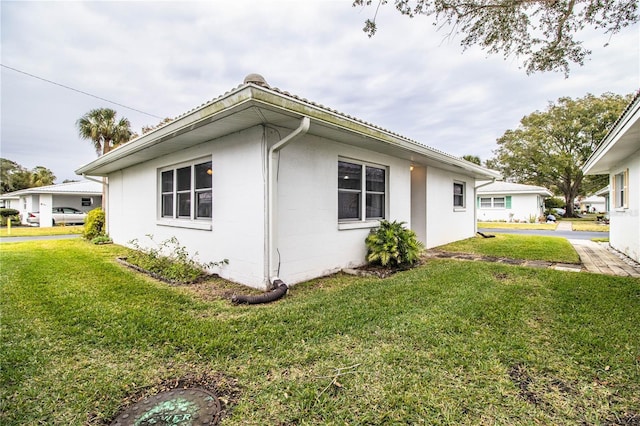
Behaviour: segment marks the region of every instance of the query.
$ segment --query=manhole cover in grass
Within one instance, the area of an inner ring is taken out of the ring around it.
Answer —
[[[176,389],[159,393],[136,403],[125,410],[112,422],[111,426],[176,426],[214,425],[221,410],[219,401],[215,395],[203,389],[194,388],[192,389]]]

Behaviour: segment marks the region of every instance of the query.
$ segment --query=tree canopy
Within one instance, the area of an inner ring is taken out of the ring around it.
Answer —
[[[513,55],[523,59],[527,74],[539,71],[562,71],[568,76],[570,63],[583,65],[585,59],[591,52],[576,38],[584,28],[601,29],[606,34],[615,34],[625,27],[638,22],[638,2],[634,0],[430,0],[393,0],[395,7],[401,14],[411,17],[426,15],[436,18],[434,24],[440,28],[446,26],[451,28],[450,35],[462,34],[461,45],[465,48],[476,44],[491,54],[502,52],[506,58]],[[353,0],[353,6],[365,6],[376,5],[375,17],[366,20],[364,30],[371,38],[377,30],[376,16],[379,7],[390,0]]]
[[[467,155],[463,155],[463,159],[470,162],[478,165],[482,165],[482,163],[480,157],[474,155],[468,154]]]
[[[129,120],[125,118],[117,120],[116,115],[116,111],[108,108],[100,108],[91,110],[77,120],[76,124],[81,138],[91,140],[98,155],[103,155],[109,152],[113,148],[121,144],[129,141],[132,135],[131,126]]]
[[[508,180],[520,183],[541,185],[565,196],[567,216],[573,216],[573,201],[576,196],[604,187],[608,182],[608,176],[585,177],[580,169],[616,121],[634,95],[623,96],[610,93],[606,93],[599,97],[589,94],[582,98],[574,99],[563,97],[555,103],[550,103],[546,111],[537,111],[521,119],[519,127],[514,130],[508,130],[497,140],[498,149],[494,151],[495,157],[487,161],[487,166],[501,171]]]
[[[54,184],[56,177],[51,170],[42,166],[37,166],[31,170],[27,169],[14,161],[3,158],[0,158],[0,192],[5,193],[35,187],[45,186]]]

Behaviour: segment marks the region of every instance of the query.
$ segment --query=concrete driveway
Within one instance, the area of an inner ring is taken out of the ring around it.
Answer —
[[[79,238],[82,236],[79,234],[69,234],[65,235],[60,235],[38,236],[12,237],[4,237],[0,238],[0,243],[21,242],[40,240],[55,240],[70,239]]]

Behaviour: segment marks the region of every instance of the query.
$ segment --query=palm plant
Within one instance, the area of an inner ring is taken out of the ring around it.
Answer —
[[[31,173],[31,187],[38,187],[52,185],[56,179],[56,177],[51,170],[45,167],[41,166],[36,166]]]
[[[98,155],[103,155],[109,152],[113,148],[130,140],[132,134],[131,127],[129,120],[125,118],[116,121],[116,111],[108,108],[99,108],[90,110],[90,111],[77,120],[76,124],[78,128],[80,137],[84,139],[88,139],[92,141]]]
[[[389,266],[393,267],[402,266],[408,266],[416,263],[419,259],[424,246],[417,238],[415,233],[411,230],[404,228],[404,222],[382,220],[379,227],[371,231],[366,239],[366,243],[368,251],[367,256],[367,261],[384,266]]]

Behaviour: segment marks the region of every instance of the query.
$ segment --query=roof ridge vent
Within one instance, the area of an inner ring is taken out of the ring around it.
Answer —
[[[244,84],[253,84],[267,88],[269,88],[270,87],[262,75],[255,73],[251,73],[246,76],[244,80]]]

